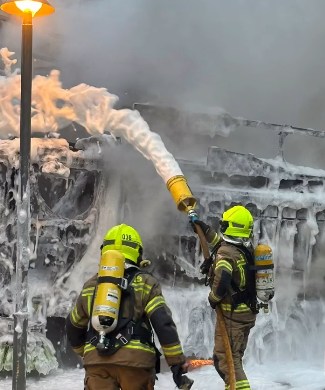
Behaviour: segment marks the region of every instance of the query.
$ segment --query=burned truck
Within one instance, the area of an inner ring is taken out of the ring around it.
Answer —
[[[31,253],[29,279],[29,308],[31,315],[29,323],[29,341],[48,349],[47,356],[51,355],[46,369],[39,368],[41,364],[31,364],[31,368],[46,374],[51,368],[73,366],[80,362],[67,343],[65,332],[65,318],[71,308],[84,281],[96,269],[101,238],[108,226],[126,221],[125,205],[132,195],[119,174],[118,167],[111,166],[107,169],[106,154],[122,144],[109,135],[81,139],[72,144],[61,138],[32,138],[31,200]],[[254,235],[255,243],[264,241],[273,247],[277,279],[285,278],[289,284],[299,283],[298,299],[324,294],[322,259],[325,233],[325,205],[324,190],[325,170],[301,167],[286,163],[283,152],[283,143],[286,137],[298,132],[314,137],[325,137],[325,132],[244,120],[243,126],[262,127],[277,131],[279,135],[279,151],[275,159],[262,159],[250,154],[241,154],[211,145],[207,151],[206,161],[196,161],[175,156],[198,202],[197,210],[200,218],[208,222],[218,231],[220,218],[225,210],[237,204],[245,205],[255,218]],[[12,346],[13,323],[11,316],[14,310],[14,296],[16,245],[16,207],[17,175],[19,156],[19,139],[0,141],[1,192],[0,277],[0,361],[0,371],[10,371],[10,353]],[[153,261],[153,272],[164,281],[185,286],[194,282],[202,286],[205,278],[198,272],[202,256],[199,242],[184,216],[179,216],[177,223],[172,229],[166,228],[154,241],[154,245],[148,247],[147,253]],[[174,109],[138,104],[134,106],[149,123],[151,130],[159,132],[158,123],[170,128],[180,125],[187,128],[194,117],[196,126],[220,123],[220,118],[192,115]],[[187,348],[187,342],[192,345],[200,340],[186,335],[182,341],[188,354],[193,356],[193,347]],[[274,337],[269,330],[261,336],[265,343],[272,343]],[[197,321],[197,309],[193,309],[192,315],[188,316],[189,321]],[[308,283],[313,273],[317,274],[317,283]],[[221,120],[225,123],[233,120],[224,115]],[[194,324],[189,322],[188,327],[193,329]],[[208,357],[199,352],[199,358]]]

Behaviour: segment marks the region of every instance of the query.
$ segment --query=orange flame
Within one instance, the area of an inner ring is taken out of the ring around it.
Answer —
[[[189,361],[191,369],[196,369],[206,365],[214,365],[213,360],[191,360]]]

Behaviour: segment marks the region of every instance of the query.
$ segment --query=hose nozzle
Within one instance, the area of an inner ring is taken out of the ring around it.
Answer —
[[[196,206],[197,202],[190,189],[184,176],[175,176],[168,180],[167,185],[168,190],[170,191],[179,211],[185,212],[189,213],[189,212],[194,210]]]
[[[191,221],[192,222],[196,221],[198,218],[197,213],[194,209],[190,209],[188,212],[188,215]]]

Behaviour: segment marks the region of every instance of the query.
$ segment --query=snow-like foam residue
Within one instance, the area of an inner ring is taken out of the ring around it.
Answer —
[[[108,130],[114,137],[123,137],[148,159],[152,161],[158,173],[166,183],[171,177],[182,175],[182,171],[172,155],[167,151],[161,138],[158,134],[151,132],[148,125],[141,116],[139,112],[127,109],[117,110],[113,108],[118,100],[117,96],[109,93],[105,88],[98,88],[82,84],[69,89],[63,89],[59,78],[60,72],[54,69],[48,77],[36,76],[33,81],[32,100],[32,132],[56,132],[75,122],[81,125],[92,135],[99,135]],[[10,58],[14,53],[5,48],[0,51],[4,63],[6,67],[6,77],[0,75],[0,138],[6,138],[10,136],[19,136],[20,128],[20,86],[21,78],[17,71],[11,74],[9,69],[14,62]]]

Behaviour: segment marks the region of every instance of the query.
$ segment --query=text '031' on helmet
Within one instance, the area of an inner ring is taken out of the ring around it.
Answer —
[[[221,224],[221,233],[228,236],[249,238],[252,234],[254,220],[250,212],[245,207],[241,206],[235,206],[224,212],[223,217]]]
[[[125,224],[121,224],[110,229],[106,234],[101,249],[103,254],[109,250],[116,250],[120,252],[124,255],[125,259],[137,264],[138,260],[142,253],[142,241],[140,236],[138,232],[133,228]]]

